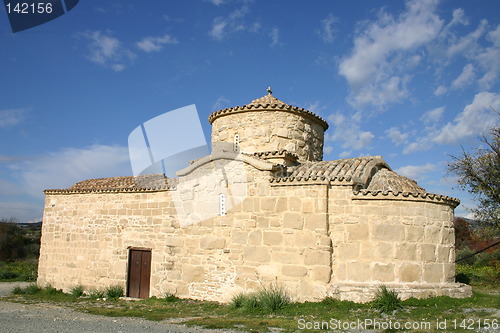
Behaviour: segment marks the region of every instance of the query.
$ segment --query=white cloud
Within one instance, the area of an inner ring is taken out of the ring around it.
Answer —
[[[338,22],[338,18],[336,17],[331,13],[329,13],[325,19],[321,20],[321,30],[317,30],[316,33],[322,38],[325,43],[331,43],[334,41],[335,37],[335,33],[336,31],[334,27],[334,24]]]
[[[0,218],[6,218],[8,219],[12,217],[16,218],[20,222],[26,222],[29,220],[33,220],[33,222],[41,221],[41,217],[43,212],[43,200],[38,203],[33,203],[10,201],[4,201],[0,203]]]
[[[354,47],[351,55],[341,60],[338,72],[346,78],[351,89],[350,103],[357,108],[367,105],[383,106],[388,103],[399,102],[408,96],[406,85],[409,78],[405,73],[409,64],[414,64],[415,58],[411,56],[413,51],[436,38],[444,23],[435,13],[437,1],[432,0],[424,1],[409,1],[405,12],[396,18],[385,12],[381,13],[378,20],[367,24],[355,38]]]
[[[323,150],[324,154],[329,154],[333,151],[333,147],[329,145],[325,145]]]
[[[402,167],[394,171],[397,173],[406,177],[411,178],[409,179],[420,180],[426,178],[427,174],[428,174],[436,170],[436,165],[434,164],[428,163],[424,165],[410,165]]]
[[[447,92],[447,88],[444,86],[443,85],[439,86],[434,92],[434,95],[439,96],[445,94]]]
[[[471,54],[475,52],[480,48],[478,41],[484,34],[486,30],[487,24],[488,23],[486,20],[482,20],[477,28],[472,32],[458,39],[458,41],[453,43],[447,47],[447,52],[448,58],[458,54]]]
[[[392,127],[384,132],[387,134],[387,135],[396,146],[402,145],[408,141],[408,133],[403,133],[396,127]]]
[[[166,44],[176,44],[180,42],[174,37],[168,34],[164,35],[159,37],[147,37],[136,43],[136,46],[147,53],[160,51]]]
[[[26,119],[26,115],[29,110],[29,108],[20,108],[18,109],[12,109],[0,110],[0,128],[5,128],[15,126],[17,125]]]
[[[111,36],[109,32],[105,33],[101,33],[100,31],[89,31],[79,35],[91,41],[89,45],[90,53],[87,58],[93,62],[112,69],[116,71],[121,71],[125,68],[125,64],[129,62],[135,58],[135,54],[123,47],[121,42],[116,38]]]
[[[256,27],[254,23],[248,26],[244,22],[243,18],[250,12],[248,6],[244,5],[244,6],[231,12],[227,17],[220,16],[215,18],[213,21],[211,30],[209,31],[209,35],[216,40],[221,41],[225,39],[229,35],[234,33],[238,31],[247,31],[256,32],[260,27]]]
[[[342,142],[341,148],[351,150],[360,150],[369,146],[375,136],[370,132],[361,130],[359,123],[352,118],[348,118],[340,112],[328,116],[328,119],[333,126],[332,130],[334,135],[328,135],[328,139],[332,141]]]
[[[440,107],[433,109],[426,112],[425,111],[424,115],[419,119],[426,124],[434,124],[439,121],[440,121],[445,110],[445,107]]]
[[[270,45],[271,47],[275,46],[279,44],[279,30],[277,27],[273,27],[269,35],[271,39],[271,43]]]
[[[118,146],[96,145],[83,148],[67,148],[57,152],[53,152],[42,156],[27,158],[23,161],[9,166],[21,179],[21,185],[25,193],[37,198],[42,198],[44,189],[62,188],[66,188],[79,181],[92,178],[131,175],[131,170],[127,147]]]
[[[462,89],[472,83],[475,76],[474,71],[474,66],[471,64],[467,64],[463,69],[461,74],[452,82],[451,87],[454,89]]]
[[[473,102],[465,107],[463,111],[451,122],[447,123],[437,134],[433,140],[435,142],[445,144],[454,144],[458,143],[462,140],[471,137],[480,135],[495,125],[497,119],[497,115],[491,111],[491,107],[497,110],[500,110],[500,95],[495,93],[486,92],[482,92],[475,95]]]
[[[449,27],[460,24],[463,25],[468,25],[469,23],[469,21],[465,14],[464,10],[460,8],[454,10],[452,15],[453,17],[448,26]]]
[[[204,0],[210,2],[214,5],[218,6],[225,3],[227,1],[225,0]]]
[[[213,103],[212,110],[215,111],[220,110],[226,108],[230,106],[230,100],[223,96],[219,96],[221,97],[218,97],[214,104]]]

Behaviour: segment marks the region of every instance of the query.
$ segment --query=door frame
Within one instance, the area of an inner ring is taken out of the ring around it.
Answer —
[[[130,298],[130,285],[131,279],[130,279],[132,264],[131,262],[132,258],[132,251],[150,252],[149,276],[148,287],[148,288],[150,292],[151,284],[151,271],[152,253],[152,249],[150,248],[136,247],[128,247],[127,250],[128,253],[127,266],[126,296]],[[139,296],[140,294],[140,287],[141,283],[139,283]],[[149,298],[149,291],[148,294],[146,298]],[[142,270],[141,268],[141,274],[139,275],[142,275]]]

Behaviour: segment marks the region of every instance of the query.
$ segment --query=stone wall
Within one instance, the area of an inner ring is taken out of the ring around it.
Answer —
[[[399,291],[404,298],[434,295],[469,296],[471,290],[454,283],[454,247],[453,210],[449,205],[436,199],[383,194],[363,196],[353,194],[351,182],[307,179],[284,182],[270,182],[273,164],[244,155],[242,160],[227,160],[220,158],[201,159],[184,171],[175,190],[155,190],[140,192],[128,192],[47,194],[44,213],[38,283],[68,290],[79,284],[90,290],[117,284],[126,288],[129,248],[152,249],[150,296],[160,296],[169,291],[181,297],[227,302],[237,292],[254,290],[273,282],[284,286],[297,301],[320,300],[327,295],[362,302],[370,300],[377,285],[384,284]],[[218,197],[224,192],[229,208],[225,216],[220,216]]]
[[[216,216],[185,224],[179,220],[176,202],[180,198],[218,193],[217,181],[209,184],[202,180],[206,171],[220,168],[219,161],[211,161],[185,177],[189,180],[185,184],[197,189],[190,194],[188,187],[144,193],[120,193],[48,194],[46,198],[38,283],[68,290],[79,284],[90,290],[117,284],[126,288],[127,276],[128,252],[130,248],[152,249],[150,296],[160,296],[169,291],[181,297],[219,301],[229,301],[232,295],[240,291],[251,291],[275,281],[286,287],[296,300],[320,300],[326,293],[331,274],[331,251],[326,212],[326,186],[320,187],[314,185],[289,188],[272,188],[268,180],[271,175],[239,161],[240,167],[225,163],[228,179],[244,170],[245,178],[249,180],[245,198],[231,209],[226,216]],[[194,200],[200,206],[191,212],[205,211],[216,203],[205,200]],[[193,184],[194,179],[200,179],[200,184]],[[227,201],[232,201],[230,190]]]
[[[455,260],[453,216],[453,208],[445,202],[411,195],[406,196],[389,193],[365,196],[361,195],[354,196],[350,186],[332,187],[329,196],[329,219],[333,244],[333,275],[334,293],[338,293],[340,298],[364,302],[369,301],[377,285],[384,284],[397,290],[403,298],[444,295],[455,296],[463,292],[463,297],[470,295],[470,290],[460,289],[454,284],[455,268]]]
[[[233,143],[235,134],[239,134],[239,144],[242,152],[250,153],[268,151],[286,150],[297,155],[300,161],[321,161],[323,156],[324,128],[320,123],[300,114],[278,110],[270,111],[259,110],[261,111],[252,111],[223,115],[214,120],[212,127],[212,143],[225,142]]]

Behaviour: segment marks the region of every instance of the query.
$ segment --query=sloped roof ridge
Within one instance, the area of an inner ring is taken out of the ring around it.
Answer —
[[[425,192],[421,193],[418,193],[406,191],[402,191],[384,190],[386,191],[378,190],[374,190],[363,189],[352,192],[356,197],[368,197],[366,198],[375,197],[390,197],[390,195],[396,197],[412,199],[425,199],[434,201],[438,201],[449,204],[453,205],[455,207],[460,204],[460,200],[449,196]]]
[[[390,168],[381,156],[368,156],[366,157],[349,158],[327,161],[323,161],[305,162],[297,166],[291,167],[289,169],[290,173],[288,177],[281,177],[281,179],[277,179],[274,181],[292,181],[295,179],[310,179],[321,178],[340,181],[350,181],[366,185],[374,172],[381,168],[386,168],[390,170]]]

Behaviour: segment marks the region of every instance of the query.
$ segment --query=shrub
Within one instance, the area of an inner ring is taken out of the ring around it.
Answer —
[[[105,291],[101,289],[97,289],[95,290],[91,290],[89,294],[90,298],[94,299],[103,298],[105,297]]]
[[[268,287],[262,287],[257,293],[258,301],[264,309],[270,310],[271,312],[275,312],[284,308],[291,303],[291,298],[284,288],[275,284],[272,284]]]
[[[402,308],[402,302],[398,295],[396,291],[390,290],[384,285],[378,287],[375,294],[375,298],[373,302],[373,305],[379,312],[384,313],[394,312],[396,310]]]
[[[24,293],[24,289],[18,285],[14,287],[11,292],[13,294],[22,294]]]
[[[62,291],[55,288],[50,285],[47,285],[47,286],[41,289],[41,292],[48,295],[53,295],[58,293],[62,293]]]
[[[111,286],[107,288],[106,287],[105,293],[106,297],[110,299],[116,299],[123,296],[123,287],[115,285],[116,286]]]
[[[42,290],[40,287],[35,284],[31,284],[23,288],[19,286],[15,286],[12,291],[13,294],[19,294],[32,295],[40,293]]]
[[[75,297],[79,297],[83,295],[84,293],[84,291],[83,286],[79,285],[74,287],[70,290],[70,294]]]
[[[246,310],[263,309],[271,312],[275,312],[282,309],[291,304],[291,298],[285,289],[275,284],[272,284],[268,287],[263,287],[257,291],[249,294],[239,293],[233,296],[231,303],[234,308],[242,308]]]
[[[179,300],[179,299],[175,294],[170,292],[167,292],[162,295],[161,299],[167,302],[174,302]]]
[[[16,273],[9,270],[3,270],[1,271],[0,272],[0,279],[5,280],[15,279],[19,277],[20,276]]]

